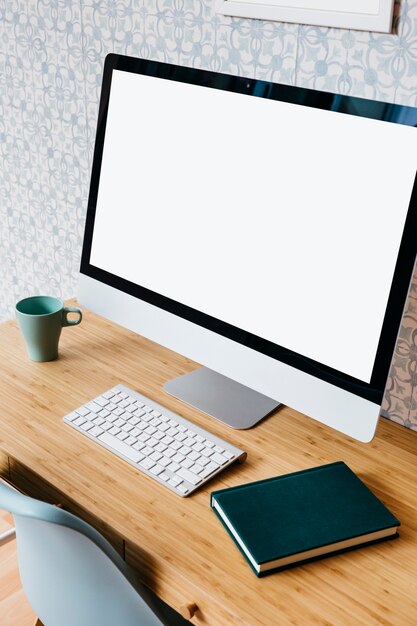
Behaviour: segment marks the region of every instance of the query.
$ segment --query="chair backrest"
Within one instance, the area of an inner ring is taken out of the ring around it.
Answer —
[[[151,602],[148,590],[136,580],[133,572],[100,533],[79,518],[61,509],[21,494],[5,483],[0,482],[0,508],[12,513],[15,520],[20,576],[25,593],[38,618],[47,626],[161,626],[162,622],[149,606]]]

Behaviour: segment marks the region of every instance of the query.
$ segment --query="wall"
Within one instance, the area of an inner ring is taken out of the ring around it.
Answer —
[[[98,106],[103,59],[110,51],[175,63],[411,105],[417,105],[417,0],[396,3],[394,34],[387,35],[231,18],[215,15],[212,0],[84,0],[0,0],[0,319],[11,318],[15,301],[23,296],[41,292],[68,297],[75,294]],[[383,407],[391,418],[417,430],[417,277],[410,295]]]

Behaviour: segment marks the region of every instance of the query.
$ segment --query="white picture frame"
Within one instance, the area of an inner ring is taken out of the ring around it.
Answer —
[[[393,15],[394,0],[215,0],[217,13],[232,16],[330,27],[381,32],[387,33],[391,32]]]

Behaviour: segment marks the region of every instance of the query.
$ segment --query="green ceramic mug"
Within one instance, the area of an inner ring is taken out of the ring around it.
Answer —
[[[58,344],[62,327],[78,325],[82,319],[82,313],[80,309],[75,307],[65,307],[60,299],[48,296],[33,296],[19,301],[16,305],[16,317],[25,340],[29,358],[33,361],[41,362],[55,360],[58,356]],[[78,313],[78,320],[68,320],[68,313]]]

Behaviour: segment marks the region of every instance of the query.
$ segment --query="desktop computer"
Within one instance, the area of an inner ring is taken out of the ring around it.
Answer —
[[[238,428],[249,427],[281,402],[363,442],[373,437],[415,261],[417,220],[415,129],[417,109],[111,54],[105,63],[80,274],[79,302],[92,310],[202,364],[204,368],[167,385],[168,390]]]

